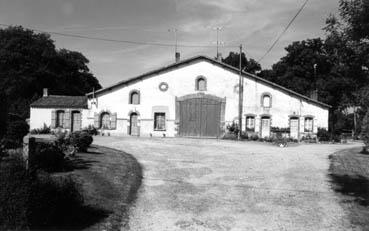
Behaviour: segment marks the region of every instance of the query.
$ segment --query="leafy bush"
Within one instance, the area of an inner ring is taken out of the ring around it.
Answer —
[[[5,137],[7,139],[13,140],[14,142],[18,144],[18,146],[21,146],[23,141],[23,137],[27,134],[28,134],[29,128],[29,126],[25,121],[19,120],[18,121],[14,121],[8,124],[7,131]]]
[[[331,136],[327,129],[323,128],[318,128],[317,136],[320,142],[321,141],[330,141]]]
[[[5,149],[15,149],[21,147],[22,144],[18,141],[16,141],[12,139],[7,138],[3,138],[0,143],[1,146]]]
[[[238,124],[233,121],[232,124],[228,125],[227,124],[227,129],[229,133],[232,133],[237,135],[239,133],[239,129]]]
[[[256,134],[254,134],[250,136],[249,135],[249,139],[255,141],[259,140],[259,136]]]
[[[78,148],[78,151],[85,152],[86,152],[88,147],[92,144],[93,140],[92,135],[91,135],[86,132],[82,132],[79,131],[71,133],[68,139],[70,144],[73,145]]]
[[[50,134],[51,132],[50,126],[49,128],[45,123],[44,123],[43,127],[38,129],[33,129],[29,132],[32,134]]]
[[[33,169],[41,169],[45,171],[50,172],[62,171],[64,167],[64,158],[65,156],[63,152],[59,147],[54,144],[48,143],[37,143],[36,145],[35,152],[34,156],[30,159],[30,164]]]
[[[98,135],[98,130],[92,125],[90,125],[82,130],[85,132],[86,132],[91,135]]]

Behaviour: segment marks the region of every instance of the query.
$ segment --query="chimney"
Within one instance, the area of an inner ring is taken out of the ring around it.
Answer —
[[[222,61],[222,54],[218,52],[217,55],[216,60],[220,62]]]
[[[47,97],[48,95],[48,88],[43,88],[43,97]]]
[[[310,98],[317,101],[318,99],[318,90],[314,90],[310,91]]]
[[[175,54],[175,61],[176,63],[180,61],[180,54],[181,53],[177,52]]]

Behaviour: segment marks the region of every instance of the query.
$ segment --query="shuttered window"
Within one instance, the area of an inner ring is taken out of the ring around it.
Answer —
[[[108,113],[102,113],[101,116],[101,128],[104,129],[110,129],[110,114]]]
[[[255,117],[251,116],[247,116],[246,119],[246,131],[255,131]]]
[[[154,116],[154,130],[158,130],[162,131],[166,129],[165,124],[165,113],[155,113]]]
[[[55,127],[58,127],[63,128],[65,126],[65,122],[64,118],[65,116],[65,112],[62,110],[60,110],[56,112],[56,123]]]
[[[307,132],[313,132],[313,118],[307,117],[306,119],[305,117],[304,126],[304,131]]]

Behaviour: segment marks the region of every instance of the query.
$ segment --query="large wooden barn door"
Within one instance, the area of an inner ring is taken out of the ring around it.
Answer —
[[[199,95],[199,98],[190,98],[179,102],[179,116],[180,120],[179,127],[179,135],[184,136],[218,137],[220,134],[221,110],[222,102],[216,99],[206,97]]]

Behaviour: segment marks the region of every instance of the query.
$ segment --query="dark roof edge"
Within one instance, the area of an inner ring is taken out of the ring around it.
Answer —
[[[117,83],[101,89],[94,92],[87,93],[86,96],[92,95],[93,93],[98,94],[107,91],[111,90],[114,88],[124,84],[127,84],[138,79],[150,76],[151,75],[157,74],[163,71],[192,62],[196,60],[201,59],[208,61],[212,63],[228,69],[234,72],[239,73],[239,69],[232,66],[211,58],[203,55],[198,55],[200,56],[195,56],[191,58],[186,59],[179,62],[175,63],[159,68],[153,70],[129,79],[121,81]],[[332,106],[319,101],[313,99],[277,84],[250,73],[242,71],[242,76],[246,77],[250,77],[256,80],[267,84],[280,89],[291,94],[310,102],[317,104],[326,108],[331,108]]]

